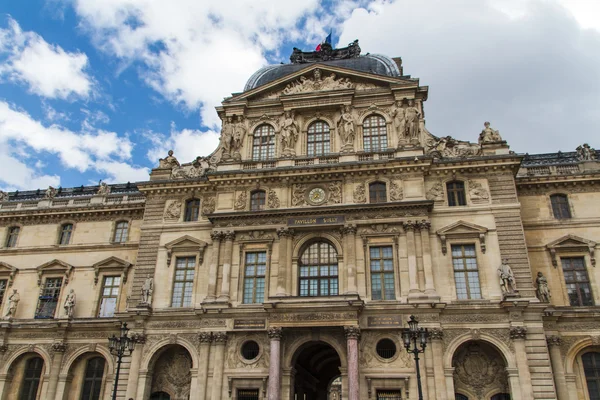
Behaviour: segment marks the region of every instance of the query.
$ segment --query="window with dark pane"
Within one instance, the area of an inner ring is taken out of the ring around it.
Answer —
[[[237,392],[237,399],[240,400],[259,400],[259,389],[238,389]]]
[[[262,190],[257,190],[252,192],[250,197],[251,199],[250,209],[253,211],[262,210],[264,210],[266,202],[266,192]]]
[[[7,280],[5,279],[0,279],[0,310],[2,310],[2,307],[7,287]]]
[[[16,247],[18,236],[20,232],[20,227],[11,227],[9,228],[8,229],[7,236],[5,246],[9,248]]]
[[[253,139],[252,159],[255,161],[260,161],[269,160],[274,158],[275,138],[275,130],[272,126],[267,124],[263,124],[256,128],[254,132]]]
[[[59,244],[62,245],[66,245],[70,243],[73,230],[73,224],[63,224],[61,227],[59,238]]]
[[[195,275],[196,259],[195,257],[177,257],[175,265],[175,275],[171,307],[190,307],[192,303],[193,284]]]
[[[47,278],[43,284],[39,298],[35,316],[36,319],[49,319],[54,318],[62,286],[62,278]]]
[[[266,252],[250,252],[246,253],[244,275],[244,284],[243,303],[247,304],[256,303],[262,303],[264,300],[265,280],[266,268]]]
[[[590,352],[583,355],[582,358],[584,372],[587,384],[588,392],[590,400],[600,400],[600,352]]]
[[[402,399],[400,390],[377,390],[376,393],[376,399],[379,400],[400,400]]]
[[[127,241],[129,223],[126,221],[120,221],[116,223],[113,241],[116,243],[123,243]]]
[[[103,357],[94,357],[87,361],[83,384],[82,393],[80,400],[99,400],[101,392],[104,371],[105,365],[105,361]]]
[[[363,150],[366,152],[373,152],[385,150],[387,149],[387,131],[386,122],[384,118],[378,115],[372,115],[363,120]]]
[[[376,346],[376,350],[378,355],[382,358],[386,359],[390,359],[395,356],[397,349],[395,343],[390,339],[385,338],[379,341]]]
[[[299,290],[300,296],[329,296],[338,295],[338,266],[337,253],[334,247],[328,242],[321,241],[310,244],[303,252],[299,261]]]
[[[103,280],[102,292],[100,302],[99,312],[98,317],[113,317],[117,308],[117,304],[120,288],[121,280],[121,276],[106,276]]]
[[[570,257],[566,258],[561,258],[561,262],[566,286],[571,306],[594,306],[590,282],[585,264],[585,261],[583,257]]]
[[[369,185],[369,191],[370,203],[383,203],[387,201],[386,184],[382,182],[374,182]]]
[[[563,194],[557,194],[550,196],[553,213],[554,217],[558,219],[567,219],[571,218],[571,214],[567,195]]]
[[[308,129],[307,136],[307,156],[320,156],[328,154],[330,151],[330,130],[329,126],[326,122],[322,121],[316,121],[311,124]]]
[[[369,252],[370,260],[371,282],[371,294],[373,300],[395,300],[395,287],[393,261],[393,246],[381,246],[375,247],[371,247]]]
[[[510,394],[504,393],[500,393],[493,395],[491,398],[491,400],[511,400]]]
[[[171,398],[169,394],[165,392],[155,392],[151,394],[150,399],[151,400],[170,400]]]
[[[43,359],[39,357],[35,357],[27,359],[19,396],[19,400],[36,400],[42,372],[44,364]]]
[[[251,340],[246,342],[242,345],[241,352],[243,357],[247,360],[252,360],[259,356],[260,348],[257,342]]]
[[[455,393],[455,400],[469,400],[469,398],[465,395],[457,393]]]
[[[466,204],[465,187],[464,182],[460,181],[454,181],[452,182],[448,182],[446,186],[447,189],[448,203],[449,206],[465,206]]]
[[[194,221],[198,221],[200,212],[200,200],[198,199],[190,199],[186,201],[185,210],[185,221],[188,222]]]
[[[452,245],[451,247],[453,268],[456,287],[457,297],[459,300],[472,299],[481,299],[481,294],[478,270],[475,245]]]

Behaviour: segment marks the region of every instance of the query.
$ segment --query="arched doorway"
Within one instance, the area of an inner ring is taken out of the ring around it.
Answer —
[[[183,347],[179,345],[171,345],[163,348],[158,353],[154,355],[155,361],[152,369],[151,400],[188,400],[190,396],[191,378],[192,359],[188,351]]]
[[[5,394],[7,399],[14,399],[35,400],[39,398],[41,394],[46,368],[43,358],[38,353],[29,352],[19,356],[16,360],[13,361],[8,371],[7,382],[7,388],[5,388]]]
[[[510,399],[509,391],[508,378],[506,371],[506,363],[500,352],[492,345],[483,341],[468,341],[460,346],[456,351],[452,360],[452,365],[454,368],[454,386],[457,400],[500,400]]]
[[[293,400],[331,400],[329,396],[331,385],[340,375],[341,360],[335,349],[327,343],[320,341],[311,341],[300,347],[296,352],[293,358],[293,365],[295,372],[293,396]]]

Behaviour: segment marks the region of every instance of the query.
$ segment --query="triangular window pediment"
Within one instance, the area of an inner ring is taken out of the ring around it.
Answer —
[[[99,277],[100,272],[104,270],[109,271],[118,271],[122,273],[122,279],[124,283],[127,282],[128,271],[132,264],[128,262],[117,257],[112,256],[93,265],[94,269],[94,284],[97,284]]]
[[[50,274],[60,272],[64,274],[65,281],[64,284],[68,284],[70,276],[73,270],[73,266],[67,263],[57,259],[48,262],[41,265],[36,268],[38,276],[38,286],[40,286],[42,281],[43,274]]]
[[[486,244],[485,240],[488,229],[482,226],[463,221],[458,221],[438,230],[436,233],[440,239],[442,246],[443,255],[447,253],[447,239],[464,238],[475,238],[479,240],[482,252],[485,253],[486,249]]]
[[[193,237],[186,235],[164,245],[167,250],[167,266],[170,266],[172,254],[175,252],[183,252],[198,253],[198,263],[202,264],[203,260],[204,252],[207,246],[207,243],[199,239]]]
[[[8,287],[12,286],[13,281],[15,276],[18,271],[19,270],[15,267],[9,264],[0,261],[0,279],[3,278],[7,278],[8,280],[7,285]]]
[[[546,245],[547,248],[550,252],[552,264],[555,268],[558,266],[557,253],[573,251],[580,252],[587,252],[590,256],[591,263],[594,267],[596,265],[595,254],[595,248],[597,244],[596,242],[573,235],[569,234],[551,242]]]

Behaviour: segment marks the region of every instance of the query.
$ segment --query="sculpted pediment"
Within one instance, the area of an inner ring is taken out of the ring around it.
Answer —
[[[19,269],[7,263],[0,261],[0,278],[8,278],[7,286],[9,287],[12,286],[13,281],[15,276]]]
[[[447,240],[455,238],[475,238],[479,240],[482,252],[485,253],[486,249],[486,244],[485,240],[488,229],[482,226],[460,220],[443,228],[439,229],[436,233],[440,239],[442,246],[443,255],[447,253]]]
[[[38,275],[38,279],[37,283],[39,287],[41,284],[43,275],[51,273],[60,272],[64,275],[65,280],[64,285],[68,284],[70,276],[73,270],[73,266],[67,263],[57,259],[55,259],[37,267],[36,270]]]
[[[122,272],[122,278],[124,283],[127,282],[128,269],[133,265],[128,262],[117,257],[112,256],[93,265],[94,269],[94,284],[97,284],[99,276],[101,270],[117,270]]]
[[[202,240],[186,235],[165,244],[165,248],[167,249],[167,266],[170,266],[173,252],[186,252],[193,253],[198,255],[198,263],[202,265],[204,252],[208,244]]]
[[[546,246],[550,253],[553,267],[557,267],[558,263],[557,257],[557,253],[562,252],[578,252],[589,253],[591,262],[594,267],[596,265],[595,254],[595,248],[597,244],[596,242],[573,235],[569,234],[564,236],[549,243]]]

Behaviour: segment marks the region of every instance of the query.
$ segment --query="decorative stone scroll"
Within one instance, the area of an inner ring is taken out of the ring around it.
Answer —
[[[396,181],[391,181],[390,184],[390,189],[389,193],[391,202],[392,201],[399,201],[403,200],[403,190],[401,184],[402,186],[401,182],[399,185]]]
[[[367,198],[366,197],[366,190],[365,185],[361,183],[355,189],[353,193],[353,197],[354,203],[363,204],[361,203],[366,203]]]
[[[428,200],[439,201],[443,201],[444,199],[444,191],[443,186],[441,182],[435,182],[426,193],[426,199]]]
[[[435,158],[464,158],[481,155],[481,145],[471,143],[470,142],[460,141],[449,136],[438,138],[432,136],[426,143],[426,154],[430,155]]]
[[[292,201],[292,205],[295,206],[301,206],[306,204],[306,198],[305,193],[306,195],[307,186],[303,184],[294,184],[293,186]]]
[[[216,207],[216,197],[214,196],[208,196],[203,198],[202,205],[202,214],[205,215],[211,214],[215,211]]]
[[[468,183],[469,196],[471,200],[474,204],[481,203],[487,203],[490,197],[489,193],[482,184],[474,180],[469,179],[467,183]]]
[[[328,203],[333,204],[340,204],[342,201],[342,187],[341,182],[333,182],[328,185]]]
[[[276,192],[272,189],[268,189],[268,199],[267,204],[268,208],[272,209],[276,209],[280,207],[280,201],[278,197]]]
[[[164,214],[164,220],[167,221],[178,221],[180,218],[182,210],[182,202],[177,200],[171,200],[167,202],[167,203]]]
[[[234,209],[237,211],[242,211],[246,209],[248,200],[248,195],[247,191],[242,191],[234,203]]]
[[[512,327],[510,330],[510,338],[514,340],[517,339],[525,339],[527,334],[527,327],[518,326],[516,327]]]

